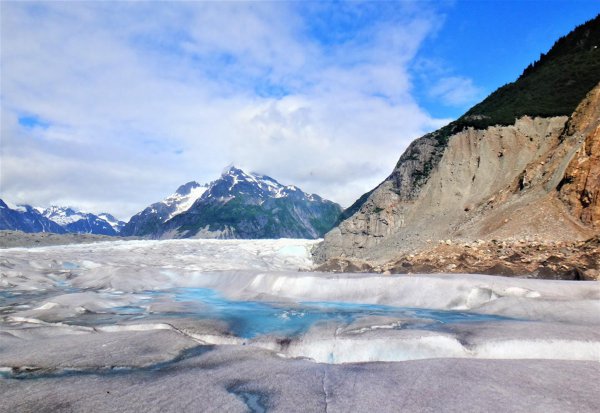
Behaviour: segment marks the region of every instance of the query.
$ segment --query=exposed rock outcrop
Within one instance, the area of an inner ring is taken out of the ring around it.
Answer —
[[[385,262],[392,254],[418,248],[428,239],[438,239],[455,238],[459,229],[481,215],[484,210],[493,208],[497,196],[508,190],[507,185],[518,180],[520,175],[533,160],[542,158],[559,140],[566,117],[547,118],[522,118],[510,127],[491,127],[485,130],[468,129],[452,136],[442,158],[429,174],[428,181],[422,186],[418,186],[418,180],[410,178],[423,160],[402,162],[385,182],[376,189],[356,214],[327,235],[322,250],[325,259],[342,256]],[[410,150],[430,149],[427,137],[415,141]],[[521,148],[516,151],[509,148]]]
[[[414,253],[404,254],[385,264],[374,266],[362,260],[336,258],[328,261],[317,268],[322,271],[343,272],[374,272],[387,274],[448,273],[471,273],[549,279],[578,280],[600,280],[600,235],[586,241],[576,242],[563,242],[520,240],[493,240],[489,241],[479,240],[468,242],[453,242],[449,240],[442,240],[428,243],[421,249]]]
[[[568,207],[571,213],[583,223],[596,229],[600,229],[600,127],[598,123],[600,116],[600,88],[595,88],[573,115],[572,120],[565,131],[565,135],[577,139],[582,142],[570,163],[559,186],[559,197]]]

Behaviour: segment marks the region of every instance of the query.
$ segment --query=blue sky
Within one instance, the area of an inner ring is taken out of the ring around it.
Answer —
[[[540,53],[547,51],[559,37],[569,33],[573,28],[600,13],[600,2],[591,0],[574,0],[570,1],[548,0],[506,0],[502,1],[463,1],[449,2],[442,8],[445,21],[439,31],[425,40],[418,57],[428,60],[448,63],[451,71],[472,80],[480,92],[478,97],[483,98],[501,85],[514,81],[528,64],[539,58]],[[420,82],[417,74],[415,92],[418,100],[432,115],[436,116],[457,118],[473,104],[451,106],[441,104],[440,99],[418,92],[427,90],[427,85]]]
[[[1,86],[0,197],[14,203],[69,205],[96,212],[108,211],[124,219],[169,194],[185,181],[212,181],[228,163],[269,175],[286,184],[294,184],[347,206],[387,176],[410,141],[453,120],[505,82],[512,81],[559,37],[600,12],[600,1],[507,1],[291,2],[1,2]]]

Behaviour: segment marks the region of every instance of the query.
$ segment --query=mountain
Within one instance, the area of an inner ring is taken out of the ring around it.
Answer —
[[[9,206],[4,201],[0,199],[0,230],[16,230],[29,233],[38,232],[66,233],[67,231],[58,224],[50,220],[41,214],[40,211],[28,205]]]
[[[191,181],[179,187],[175,193],[166,198],[162,201],[155,203],[146,208],[132,217],[128,223],[123,226],[121,233],[124,236],[132,236],[130,235],[156,237],[161,231],[162,225],[167,221],[176,215],[188,210],[192,205],[207,190],[208,185],[201,185],[195,181]]]
[[[82,212],[69,207],[52,206],[40,212],[43,216],[59,225],[69,233],[81,233],[116,236],[119,233],[105,220],[94,214]]]
[[[112,227],[115,232],[120,234],[122,229],[127,224],[123,221],[119,220],[115,217],[112,215],[108,213],[101,213],[97,215],[97,217],[105,221]]]
[[[184,203],[175,203],[167,208],[167,200],[154,204],[132,218],[125,228],[126,234],[149,236],[155,238],[299,238],[319,238],[332,227],[338,218],[341,211],[340,206],[317,195],[305,193],[293,185],[285,186],[268,176],[252,173],[247,173],[235,167],[231,167],[224,171],[220,178],[202,188],[202,194],[189,206],[191,197]],[[127,232],[129,228],[136,228],[138,232]],[[201,190],[196,187],[196,196]]]
[[[351,259],[359,267],[388,268],[400,273],[410,270],[413,256],[421,254],[426,258],[441,253],[433,248],[443,239],[446,245],[468,244],[474,241],[503,243],[509,245],[534,239],[546,244],[554,242],[578,242],[598,235],[600,231],[600,85],[600,15],[557,41],[551,49],[536,62],[530,65],[516,81],[500,88],[457,120],[412,142],[400,158],[389,177],[346,210],[339,225],[328,233],[316,252],[316,259],[326,264]],[[466,247],[444,263],[453,268],[428,268],[432,271],[473,270],[477,257],[469,264],[471,250]],[[520,273],[542,274],[553,262],[560,262],[561,258],[547,256],[537,267],[529,266]],[[497,246],[492,249],[503,268],[517,268],[518,254],[513,254],[514,263]],[[597,271],[597,258],[583,264],[583,271]]]
[[[97,215],[83,212],[67,207],[52,206],[48,208],[36,208],[29,205],[9,205],[0,199],[0,230],[16,230],[30,233],[39,232],[49,232],[61,234],[66,233],[92,234],[117,236],[120,228],[126,223],[118,220],[109,214],[103,214]]]

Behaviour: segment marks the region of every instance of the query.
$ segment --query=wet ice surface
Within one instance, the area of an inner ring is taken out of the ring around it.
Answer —
[[[309,272],[312,241],[292,240],[260,241],[176,240],[172,241],[123,241],[84,245],[0,250],[0,393],[4,394],[0,411],[200,411],[340,411],[374,409],[382,411],[496,410],[531,411],[531,406],[539,406],[538,411],[599,411],[600,403],[594,383],[600,380],[600,290],[597,283],[546,281],[470,275],[386,276],[370,274],[322,274]]]
[[[327,321],[347,325],[367,317],[384,317],[399,320],[387,327],[393,329],[426,329],[437,330],[448,324],[508,320],[515,320],[504,316],[455,311],[449,311],[367,304],[336,302],[307,302],[291,303],[229,300],[213,290],[204,288],[180,288],[163,291],[148,291],[128,296],[132,304],[105,308],[94,312],[89,311],[61,320],[66,324],[88,326],[100,326],[129,321],[152,320],[170,318],[180,318],[222,321],[231,333],[240,338],[252,338],[263,335],[274,334],[292,338],[304,333],[315,324]],[[4,294],[6,301],[3,314],[17,313],[24,307],[18,303],[51,300],[49,293],[25,293],[18,294]],[[120,294],[100,293],[101,296],[119,299]],[[161,306],[166,300],[175,305],[169,306]],[[71,289],[70,293],[80,292]]]

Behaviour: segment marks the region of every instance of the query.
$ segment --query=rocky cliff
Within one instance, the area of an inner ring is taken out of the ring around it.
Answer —
[[[565,132],[565,136],[578,141],[577,149],[567,168],[559,188],[559,197],[568,207],[572,215],[578,218],[582,223],[600,231],[600,130],[598,123],[600,116],[600,92],[597,87],[572,116],[572,120]]]
[[[440,159],[430,172],[426,183],[420,186],[408,178],[423,161],[415,158],[402,162],[390,177],[374,190],[354,215],[326,235],[324,243],[317,249],[317,258],[323,261],[342,258],[361,260],[372,266],[383,265],[398,261],[402,257],[429,249],[441,240],[448,240],[452,243],[500,240],[516,242],[528,241],[545,242],[551,241],[570,242],[582,241],[599,233],[600,148],[600,84],[585,97],[571,117],[534,118],[523,117],[510,126],[495,126],[480,130],[469,128],[452,136]],[[430,148],[428,139],[415,141],[409,150],[424,153]]]
[[[368,267],[387,265],[405,256],[424,251],[441,240],[466,242],[499,240],[516,241],[525,240],[575,242],[587,239],[598,233],[600,174],[599,152],[600,102],[600,52],[600,16],[563,38],[538,62],[530,66],[516,82],[503,87],[450,125],[414,141],[401,157],[394,170],[384,182],[364,196],[345,213],[347,218],[325,236],[325,240],[316,251],[316,260],[333,262],[352,260]],[[561,90],[569,85],[573,88],[563,96],[550,90],[554,84]],[[543,79],[554,81],[552,85],[543,86]],[[512,124],[505,124],[509,116],[515,116]]]

